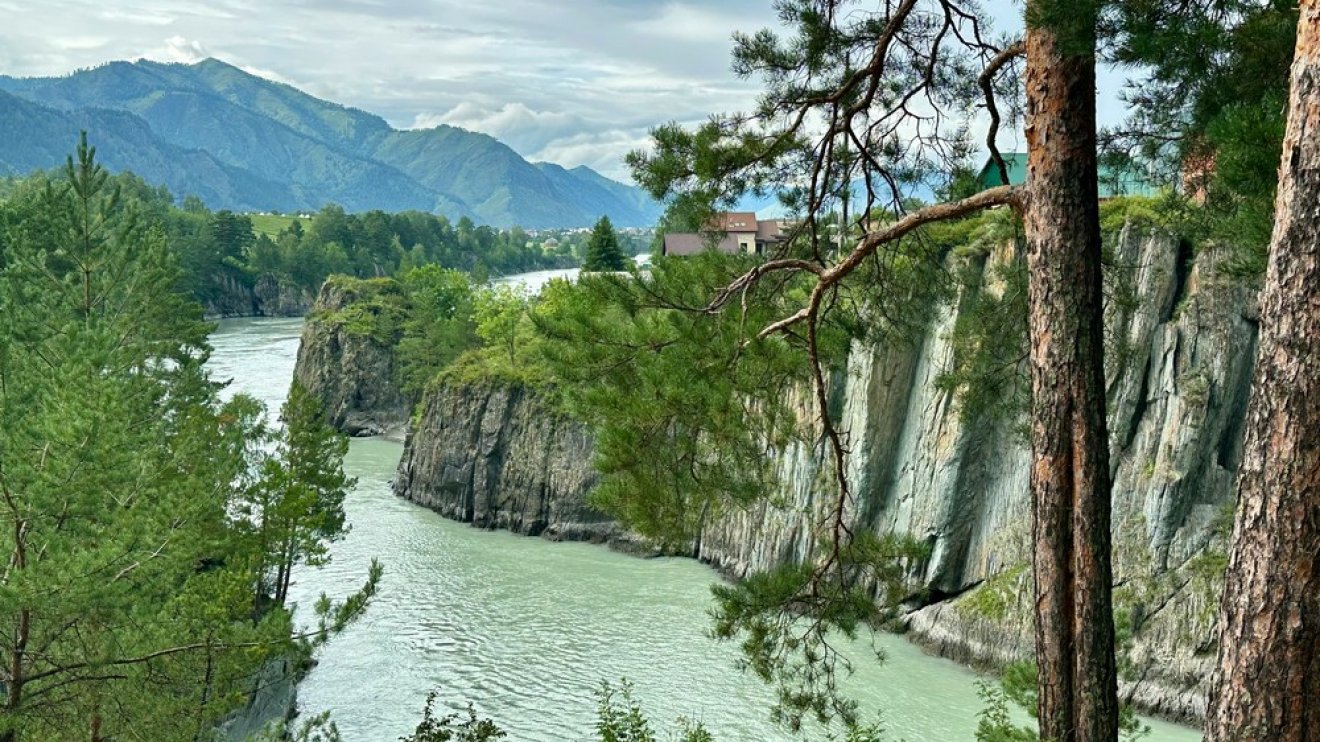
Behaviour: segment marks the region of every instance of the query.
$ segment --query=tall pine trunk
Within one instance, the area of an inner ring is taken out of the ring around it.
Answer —
[[[1031,423],[1035,634],[1039,693],[1038,708],[1041,738],[1057,742],[1109,742],[1117,738],[1118,705],[1111,598],[1110,532],[1110,483],[1103,369],[1101,258],[1097,180],[1095,24],[1073,18],[1066,31],[1049,22],[1030,20],[1042,12],[1045,0],[1028,2],[1029,25],[1026,37],[1026,82],[1029,191],[1024,211],[1029,273],[1029,327],[1032,400]],[[1069,12],[1087,14],[1082,1]]]
[[[1320,538],[1320,0],[1302,0],[1269,263],[1261,300],[1259,353],[1247,415],[1243,461],[1238,476],[1239,498],[1220,618],[1219,663],[1208,706],[1207,739],[1213,742],[1236,740],[1320,741]]]

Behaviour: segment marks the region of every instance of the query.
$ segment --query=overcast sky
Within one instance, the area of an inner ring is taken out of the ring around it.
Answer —
[[[756,83],[740,81],[729,70],[730,35],[735,31],[751,32],[776,23],[768,0],[209,0],[0,0],[0,75],[57,75],[119,58],[193,62],[211,55],[268,78],[290,83],[317,96],[378,113],[399,129],[447,123],[496,136],[530,159],[591,167],[624,180],[623,153],[645,144],[649,127],[665,121],[699,122],[710,113],[743,109],[755,101]],[[1020,11],[1014,0],[987,0],[1002,29],[1020,24]],[[1112,91],[1118,79],[1111,75],[1102,85]]]

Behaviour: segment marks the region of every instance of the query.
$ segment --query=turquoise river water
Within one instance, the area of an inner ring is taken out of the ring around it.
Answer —
[[[386,564],[380,593],[365,617],[327,645],[298,693],[301,712],[330,711],[347,742],[387,742],[413,730],[428,692],[436,689],[445,706],[460,709],[468,699],[507,730],[513,742],[589,740],[595,718],[595,692],[603,682],[628,678],[658,729],[679,716],[702,720],[720,742],[798,740],[769,721],[770,690],[735,667],[737,648],[708,638],[710,585],[719,578],[707,567],[688,559],[638,559],[588,544],[560,543],[470,528],[393,496],[389,484],[402,450],[400,443],[379,439],[353,440],[344,466],[359,480],[345,504],[352,532],[333,546],[330,566],[297,572],[293,598],[308,607],[321,592],[340,597],[359,587],[373,556]],[[900,638],[886,635],[876,641],[887,657],[884,664],[865,659],[869,645],[857,648],[858,670],[847,685],[864,708],[881,711],[891,739],[971,741],[981,703],[977,695],[978,675],[952,662],[932,657]],[[232,380],[230,391],[251,394],[278,411],[291,378],[302,320],[254,319],[224,321],[212,338],[215,350],[211,365],[215,378]],[[1193,730],[1154,721],[1151,742],[1180,742],[1200,739]]]

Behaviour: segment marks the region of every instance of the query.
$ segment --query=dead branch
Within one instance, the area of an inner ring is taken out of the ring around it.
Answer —
[[[978,83],[984,95],[986,109],[990,119],[990,123],[986,141],[989,152],[999,171],[1002,185],[1008,185],[1010,181],[1006,164],[997,146],[997,136],[1001,121],[994,94],[994,78],[1002,68],[1014,59],[1025,53],[1025,43],[1019,39],[1002,50],[989,62],[978,78]]]

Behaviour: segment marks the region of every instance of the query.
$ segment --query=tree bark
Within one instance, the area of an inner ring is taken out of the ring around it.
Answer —
[[[1220,620],[1218,667],[1208,704],[1207,741],[1249,740],[1320,741],[1320,523],[1320,0],[1302,0],[1269,262],[1261,300],[1260,347],[1247,416],[1243,459],[1238,476],[1239,497]]]
[[[1101,250],[1098,206],[1094,24],[1079,23],[1066,33],[1044,24],[1029,23],[1026,39],[1026,79],[1028,163],[1028,196],[1024,211],[1029,277],[1029,328],[1032,401],[1031,421],[1035,638],[1039,690],[1038,709],[1041,738],[1053,742],[1109,742],[1117,738],[1118,710],[1111,594],[1110,533],[1110,483],[1103,369]],[[1043,2],[1031,0],[1027,10],[1029,17]]]
[[[12,716],[22,708],[24,692],[27,680],[26,650],[31,637],[32,610],[25,606],[18,610],[8,662],[3,674],[5,698],[4,703],[4,714]],[[17,515],[18,511],[6,490],[6,499],[15,515],[14,532],[14,548],[10,563],[15,570],[24,570],[27,566],[27,522]],[[0,742],[12,742],[18,739],[18,730],[0,731]]]

